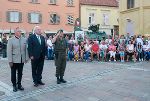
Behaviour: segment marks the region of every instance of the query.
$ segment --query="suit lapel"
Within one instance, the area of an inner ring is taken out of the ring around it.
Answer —
[[[39,45],[41,45],[36,35],[34,33],[34,38]]]

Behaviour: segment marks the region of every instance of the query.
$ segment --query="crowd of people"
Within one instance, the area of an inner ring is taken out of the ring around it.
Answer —
[[[102,40],[92,39],[94,40],[89,39],[86,37],[81,41],[75,40],[75,38],[73,34],[70,38],[66,35],[66,37],[65,37],[67,41],[66,42],[68,47],[67,54],[67,60],[70,61],[91,61],[95,60],[102,61],[118,61],[122,62],[135,61],[133,62],[140,61],[149,61],[150,59],[150,37],[145,37],[140,35],[136,36],[131,36],[129,34],[125,35],[121,35],[120,37],[116,35],[115,37],[109,36],[107,38],[103,37]],[[54,46],[51,41],[53,36],[50,36],[48,40],[47,41],[48,50],[47,53],[47,59],[50,60],[48,59],[52,60],[54,56]]]

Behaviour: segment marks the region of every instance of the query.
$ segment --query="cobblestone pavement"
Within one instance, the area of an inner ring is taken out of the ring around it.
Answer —
[[[54,61],[50,61],[46,60],[45,63],[43,73],[43,82],[47,84],[46,85],[37,87],[37,88],[33,86],[32,78],[31,73],[31,67],[30,62],[26,64],[25,63],[23,74],[22,86],[23,85],[25,89],[25,91],[12,92],[12,86],[10,80],[10,69],[7,62],[7,59],[0,59],[0,101],[150,101],[150,62],[139,62],[135,63],[131,62],[132,63],[108,62],[99,62],[95,61],[91,62],[68,62],[66,71],[65,78],[68,82],[65,84],[56,85],[55,70]]]

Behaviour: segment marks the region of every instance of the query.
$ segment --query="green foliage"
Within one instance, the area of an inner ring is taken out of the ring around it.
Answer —
[[[91,25],[88,29],[88,30],[92,30],[92,32],[98,32],[99,30],[99,24],[95,25]]]

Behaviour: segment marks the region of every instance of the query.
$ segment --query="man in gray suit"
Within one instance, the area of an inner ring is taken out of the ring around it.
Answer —
[[[25,38],[21,36],[21,31],[18,26],[15,30],[15,35],[11,38],[8,40],[7,49],[7,51],[8,59],[11,70],[11,81],[13,85],[13,90],[15,93],[18,89],[20,90],[24,90],[24,89],[21,84],[22,76],[23,69],[24,63],[26,63],[28,59],[27,46],[27,42]],[[16,81],[16,71],[18,72],[17,79]]]

